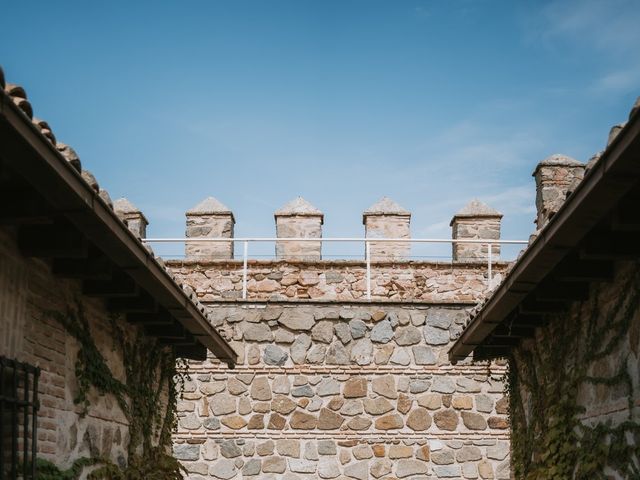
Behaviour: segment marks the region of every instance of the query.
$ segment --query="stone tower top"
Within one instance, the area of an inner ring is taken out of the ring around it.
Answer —
[[[276,234],[278,238],[321,238],[324,215],[321,211],[312,205],[302,197],[297,197],[283,206],[274,213],[276,225]],[[280,259],[309,260],[321,260],[321,242],[299,241],[276,241],[276,257]]]
[[[323,222],[324,214],[318,209],[302,197],[298,196],[284,205],[284,206],[274,212],[274,217],[285,216],[317,216],[321,217],[321,225]]]
[[[476,239],[499,240],[500,236],[502,213],[475,198],[466,205],[454,215],[450,223],[452,230],[452,238],[455,240]],[[489,253],[489,244],[484,244],[457,242],[452,244],[452,255],[454,261],[475,261],[487,258]],[[500,252],[500,244],[491,244],[491,250],[492,258],[498,260]]]
[[[396,202],[388,197],[383,196],[380,200],[371,206],[363,212],[363,223],[366,223],[366,216],[388,215],[411,216],[410,212],[402,207]]]
[[[477,199],[474,199],[466,205],[455,214],[450,223],[450,226],[452,226],[454,221],[457,217],[488,217],[503,218],[503,214],[495,209]]]
[[[116,214],[138,238],[146,238],[146,228],[149,222],[139,208],[134,205],[126,198],[120,198],[115,201],[113,205]]]
[[[363,212],[363,223],[365,226],[365,237],[370,238],[410,238],[410,223],[411,213],[389,198],[385,196]],[[402,259],[407,258],[410,254],[411,244],[407,242],[369,242],[371,257],[377,260]]]
[[[192,215],[213,215],[230,214],[233,219],[233,212],[224,204],[217,199],[213,197],[209,196],[200,202],[195,206],[187,211],[186,214],[187,216]]]
[[[557,212],[564,202],[572,184],[577,180],[581,180],[584,174],[585,165],[582,163],[570,157],[560,154],[554,154],[540,162],[532,174],[535,178],[536,184],[536,197],[537,217],[535,221],[538,229],[544,227],[550,218]]]
[[[186,237],[193,238],[207,237],[214,238],[233,238],[235,220],[232,210],[214,197],[208,197],[186,212]],[[204,242],[190,241],[185,243],[185,251],[188,258],[219,259],[232,259],[234,250],[232,242]]]

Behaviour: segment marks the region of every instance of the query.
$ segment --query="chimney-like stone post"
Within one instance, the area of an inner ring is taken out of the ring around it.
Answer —
[[[113,207],[116,214],[127,226],[129,230],[135,234],[139,238],[146,238],[146,228],[148,225],[148,221],[142,212],[128,200],[125,198],[120,198],[113,203]]]
[[[300,196],[275,211],[276,234],[278,238],[321,238],[324,214]],[[312,260],[321,260],[321,242],[307,241],[303,242],[289,241],[276,241],[276,255],[277,259]]]
[[[365,227],[365,238],[402,238],[410,239],[410,225],[411,213],[399,205],[388,197],[382,197],[379,201],[363,212],[363,223]],[[412,245],[408,242],[369,242],[371,258],[373,260],[405,259],[409,257]]]
[[[565,155],[556,154],[547,158],[538,164],[532,175],[535,177],[536,185],[536,199],[537,217],[535,221],[538,230],[544,227],[552,216],[556,213],[564,202],[568,191],[575,180],[580,181],[584,174],[585,165],[578,161]]]
[[[186,212],[186,237],[191,238],[207,237],[212,238],[233,238],[235,221],[232,211],[225,205],[213,197],[208,197],[191,209]],[[234,250],[233,242],[209,242],[187,241],[185,247],[186,258],[219,259],[232,259]]]
[[[456,240],[463,239],[477,239],[500,240],[500,234],[502,214],[496,210],[477,200],[473,200],[454,215],[450,223],[452,230],[452,239]],[[475,261],[488,259],[489,244],[456,242],[452,244],[452,256],[454,261]],[[500,254],[500,244],[491,244],[492,259],[497,260]]]

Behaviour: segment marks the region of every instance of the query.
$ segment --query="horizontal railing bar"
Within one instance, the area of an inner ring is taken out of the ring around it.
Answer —
[[[310,238],[306,237],[302,238],[256,238],[246,237],[224,238],[202,237],[192,237],[188,238],[142,238],[141,240],[146,243],[173,243],[196,242],[288,242],[292,241],[301,242],[373,242],[380,243],[384,242],[403,243],[460,243],[483,244],[502,244],[507,245],[511,244],[524,245],[530,243],[526,240],[510,240],[488,239],[427,239],[385,238]]]

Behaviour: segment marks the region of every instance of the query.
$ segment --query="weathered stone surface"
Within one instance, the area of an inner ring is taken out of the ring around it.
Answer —
[[[417,460],[409,459],[401,459],[397,462],[396,471],[396,477],[401,478],[409,477],[414,475],[425,474],[428,472],[428,467],[426,463]]]
[[[370,337],[372,342],[381,343],[387,343],[394,337],[394,333],[393,328],[390,321],[387,320],[377,323],[371,331]]]
[[[212,396],[209,401],[210,408],[213,414],[217,416],[228,414],[236,411],[236,398],[232,396],[225,393],[221,393]]]
[[[424,336],[425,340],[428,345],[444,345],[448,343],[450,339],[450,335],[448,330],[444,330],[434,327],[428,325],[424,327]]]
[[[443,449],[436,451],[431,454],[431,461],[435,464],[440,465],[444,465],[453,464],[455,461],[455,454],[452,450],[448,449]]]
[[[248,389],[246,385],[238,380],[237,378],[232,377],[227,380],[227,386],[228,392],[232,395],[239,395],[247,391]]]
[[[249,459],[242,468],[241,472],[243,476],[252,476],[259,475],[261,471],[261,463],[262,463],[260,459],[255,458],[253,459]]]
[[[393,459],[409,458],[413,457],[413,447],[406,445],[398,444],[394,444],[389,447],[388,458]]]
[[[353,448],[352,451],[354,457],[359,460],[368,459],[373,457],[373,453],[370,446],[365,444],[361,444],[363,445],[358,445]]]
[[[173,454],[176,459],[186,461],[195,461],[199,459],[200,453],[200,445],[184,444],[173,444]]]
[[[338,342],[333,342],[327,350],[325,361],[326,364],[341,365],[350,365],[350,353],[348,349]]]
[[[440,410],[435,412],[433,416],[433,420],[436,425],[439,429],[450,431],[456,430],[459,420],[458,414],[453,410]]]
[[[390,402],[386,399],[382,397],[378,397],[374,399],[368,398],[364,400],[364,408],[367,413],[373,415],[380,415],[388,412],[394,409]]]
[[[295,439],[278,439],[276,443],[276,449],[279,455],[284,456],[298,458],[300,457],[300,442]]]
[[[305,413],[301,411],[295,411],[291,416],[289,423],[291,428],[295,429],[306,430],[315,429],[317,426],[317,419],[315,416]]]
[[[433,467],[434,474],[435,472],[438,478],[460,478],[461,473],[461,469],[459,465],[437,465]]]
[[[361,480],[368,480],[369,462],[365,461],[359,461],[348,465],[344,469],[344,475],[350,478]]]
[[[243,453],[234,440],[224,440],[220,446],[220,452],[224,458],[234,458],[239,456]]]
[[[398,394],[396,388],[395,381],[395,377],[391,375],[384,375],[376,377],[372,380],[372,391],[387,398],[394,399],[398,398]]]
[[[414,356],[414,359],[417,365],[433,365],[437,362],[435,354],[431,348],[427,346],[421,345],[417,345],[412,347],[412,351]]]
[[[273,340],[273,335],[271,330],[268,325],[264,323],[252,324],[247,325],[244,330],[244,338],[246,341],[267,342]]]
[[[256,377],[252,383],[250,393],[252,399],[262,401],[271,400],[272,396],[270,386],[267,377]]]
[[[491,416],[493,417],[489,417],[487,421],[490,428],[495,429],[508,429],[509,427],[508,419],[504,417],[499,417]]]
[[[271,403],[271,409],[279,414],[286,415],[294,411],[296,407],[296,403],[287,396],[283,395],[276,395]]]
[[[326,346],[322,345],[316,345],[313,345],[307,354],[306,359],[307,363],[314,364],[319,364],[324,363],[326,354]]]
[[[263,358],[265,364],[270,365],[275,365],[280,366],[284,365],[288,358],[288,354],[278,346],[271,344],[265,347]]]
[[[479,414],[471,412],[465,411],[461,412],[463,423],[466,427],[472,430],[485,430],[487,427],[487,422],[483,416]]]
[[[371,363],[373,350],[373,346],[371,342],[368,338],[364,338],[354,342],[351,348],[351,353],[350,357],[352,362],[354,362],[359,365],[367,365]]]
[[[347,427],[352,430],[360,431],[363,430],[367,430],[371,426],[372,422],[370,419],[362,416],[355,416],[347,422]]]
[[[469,393],[475,393],[480,392],[481,388],[480,389],[480,384],[476,381],[470,378],[464,377],[460,377],[456,383],[458,392]]]
[[[348,324],[340,322],[334,325],[335,334],[342,343],[346,344],[351,341],[352,337],[351,334],[351,330]]]
[[[494,473],[493,468],[490,462],[484,460],[480,462],[479,462],[477,466],[478,466],[478,471],[482,479],[493,479],[494,477]]]
[[[366,323],[359,319],[354,319],[349,322],[350,332],[353,339],[359,339],[365,336],[367,329]]]
[[[401,416],[397,414],[390,414],[379,418],[375,422],[375,427],[381,430],[400,429],[405,425]]]
[[[455,385],[452,379],[447,377],[438,376],[434,379],[431,391],[435,392],[447,394],[454,393],[456,389]]]
[[[331,343],[333,336],[333,322],[324,320],[316,323],[316,325],[312,328],[311,333],[312,340],[315,341],[325,343]]]
[[[409,354],[405,348],[396,348],[391,356],[390,360],[392,364],[401,365],[405,366],[410,364],[411,358]]]
[[[487,447],[487,458],[491,459],[500,460],[504,460],[509,454],[510,450],[509,443],[502,441],[498,441],[496,445],[491,446]]]
[[[304,333],[297,336],[290,348],[291,357],[294,363],[301,364],[305,362],[305,359],[312,342],[311,337]]]
[[[268,441],[261,442],[256,445],[256,453],[261,456],[263,456],[272,455],[274,451],[274,442],[271,440],[266,440]]]
[[[316,387],[316,391],[318,395],[322,396],[337,395],[340,393],[340,383],[335,379],[331,377],[324,377]]]
[[[370,469],[370,474],[375,478],[379,478],[383,476],[391,473],[393,464],[390,460],[377,458],[372,463]]]
[[[491,413],[493,409],[494,405],[494,401],[492,397],[488,395],[483,394],[475,396],[476,409],[480,412],[487,413]]]
[[[262,429],[265,427],[264,420],[264,415],[262,414],[256,414],[251,416],[247,424],[247,429],[252,430],[257,430]]]
[[[243,428],[247,425],[247,421],[243,417],[236,415],[226,416],[221,419],[221,423],[227,427],[236,430]]]
[[[308,474],[316,472],[317,462],[306,459],[289,459],[289,467],[292,472],[301,473],[306,473]]]
[[[460,410],[469,410],[473,408],[473,397],[464,395],[466,396],[453,396],[452,401],[452,408]]]
[[[286,468],[286,461],[284,457],[270,456],[272,457],[267,457],[262,460],[262,471],[265,473],[283,473]]]
[[[354,398],[365,397],[367,394],[367,382],[366,378],[360,377],[353,377],[346,381],[343,390],[343,396],[346,398]]]
[[[226,480],[230,479],[236,476],[238,472],[238,470],[233,460],[222,459],[216,462],[215,465],[212,465],[209,470],[210,475],[216,478]]]
[[[456,454],[456,460],[459,462],[465,462],[478,461],[482,459],[482,452],[478,447],[474,446],[463,446]]]
[[[310,385],[304,385],[299,387],[293,388],[291,392],[292,396],[297,397],[305,397],[309,398],[314,396],[313,390]]]
[[[418,344],[421,340],[422,336],[419,329],[413,326],[407,326],[398,328],[395,336],[395,340],[398,345],[405,346]]]
[[[319,460],[318,464],[318,468],[317,472],[319,477],[323,479],[331,479],[335,478],[339,476],[341,472],[338,464],[336,460],[333,458],[324,457]]]
[[[431,426],[432,420],[431,416],[425,408],[418,407],[412,410],[407,417],[406,424],[408,427],[415,431],[422,431],[426,430]]]
[[[340,428],[345,419],[340,415],[327,408],[321,408],[320,411],[317,424],[318,428],[322,430],[331,430]]]
[[[282,325],[292,330],[311,330],[315,323],[313,316],[303,311],[293,308],[289,308],[284,311],[282,315],[278,318],[278,322]]]
[[[399,396],[397,403],[397,409],[400,413],[405,414],[411,410],[413,402],[413,400],[408,396],[403,393],[400,393]]]
[[[317,447],[319,455],[336,455],[337,451],[335,442],[332,440],[320,440]]]

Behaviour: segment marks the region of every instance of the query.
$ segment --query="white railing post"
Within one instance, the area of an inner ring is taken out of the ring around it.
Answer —
[[[488,245],[488,288],[491,288],[492,276],[492,245],[490,242]]]
[[[365,241],[365,245],[366,267],[366,292],[367,300],[371,300],[371,266],[370,249],[370,245],[369,241]]]
[[[246,239],[243,243],[243,274],[242,295],[242,299],[245,300],[247,299],[247,282],[248,260],[248,242]]]

